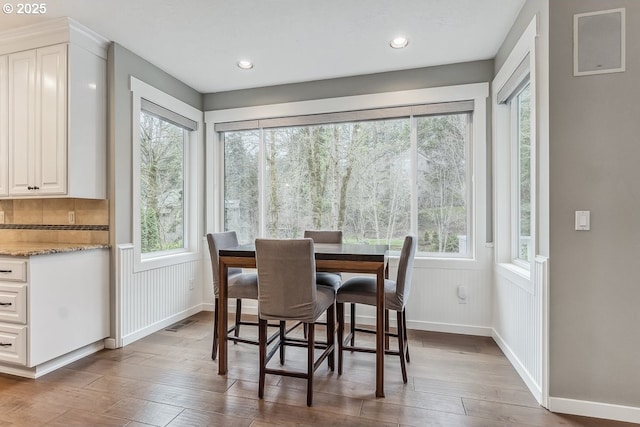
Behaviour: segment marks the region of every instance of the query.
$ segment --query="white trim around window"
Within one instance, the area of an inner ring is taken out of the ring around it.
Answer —
[[[495,240],[496,245],[495,260],[503,273],[511,276],[526,289],[530,290],[531,265],[537,251],[537,172],[537,142],[536,61],[537,17],[533,18],[492,82],[494,192]],[[527,81],[530,85],[531,120],[531,172],[531,198],[530,263],[519,259],[517,253],[519,246],[515,240],[517,236],[515,218],[518,218],[516,199],[518,192],[514,185],[519,182],[513,174],[517,157],[513,144],[514,132],[514,118],[509,99],[523,88],[522,83]]]
[[[134,271],[143,271],[200,259],[199,214],[201,204],[200,187],[201,171],[199,159],[202,155],[202,131],[203,127],[202,112],[191,106],[132,76],[130,81],[132,96],[132,189],[133,196],[132,205],[133,242],[134,250]],[[167,110],[192,121],[197,129],[190,131],[185,131],[186,137],[184,151],[184,225],[183,248],[160,252],[141,253],[141,238],[140,201],[141,192],[140,181],[140,116],[144,99]]]

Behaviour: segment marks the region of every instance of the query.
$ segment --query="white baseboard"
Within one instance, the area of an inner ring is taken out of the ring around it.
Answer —
[[[459,334],[466,335],[490,337],[492,329],[488,327],[470,325],[452,324],[433,322],[417,321],[407,320],[407,328],[417,330],[437,332]]]
[[[611,404],[596,402],[553,397],[549,397],[549,410],[553,412],[613,420],[635,423],[640,423],[640,407],[633,407]]]
[[[12,375],[33,379],[35,379],[80,359],[104,349],[104,341],[102,340],[85,346],[73,351],[41,364],[32,368],[16,366],[0,365],[0,372]]]
[[[541,386],[537,384],[528,371],[517,356],[511,349],[496,330],[492,328],[492,337],[525,383],[527,387],[539,404],[542,404],[542,393]]]
[[[407,329],[460,334],[479,336],[492,336],[492,328],[479,326],[467,325],[451,324],[432,322],[418,321],[407,319]],[[365,325],[375,325],[375,317],[364,315],[357,315],[357,323]],[[257,304],[243,304],[242,309],[243,315],[257,315]],[[228,307],[229,313],[235,313],[235,300],[230,300]],[[390,315],[390,326],[394,328],[396,324],[395,315]],[[347,305],[345,308],[345,315],[348,319],[349,313],[349,309]],[[211,307],[206,309],[213,312],[213,305],[209,304]]]
[[[182,320],[201,311],[203,307],[199,304],[188,309],[178,313],[127,335],[122,337],[122,345],[125,346],[145,337],[166,327]]]

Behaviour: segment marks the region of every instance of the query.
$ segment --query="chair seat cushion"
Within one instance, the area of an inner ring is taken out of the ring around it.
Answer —
[[[240,273],[228,277],[228,298],[253,299],[258,299],[258,295],[257,274],[253,273]]]
[[[340,273],[320,272],[316,272],[316,285],[321,286],[331,287],[335,291],[340,287],[342,280]]]
[[[297,315],[292,311],[290,316],[278,315],[274,315],[261,311],[260,318],[268,320],[292,320],[301,321],[307,323],[314,323],[335,301],[335,292],[332,288],[325,286],[316,286],[316,302],[312,305],[313,312],[312,317],[305,317]],[[305,304],[308,307],[311,303],[309,305]]]
[[[376,278],[372,277],[357,276],[347,280],[338,288],[336,299],[338,303],[355,303],[376,306]],[[401,311],[403,308],[402,303],[398,298],[396,294],[396,285],[395,281],[385,279],[385,308],[390,310]]]

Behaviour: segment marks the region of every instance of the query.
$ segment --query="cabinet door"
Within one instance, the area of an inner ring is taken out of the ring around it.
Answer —
[[[38,194],[66,194],[67,146],[67,46],[63,44],[37,49],[36,74],[36,131],[36,147],[34,163],[36,190]]]
[[[8,56],[0,56],[0,196],[6,196],[8,193]]]
[[[8,60],[9,73],[8,78],[9,89],[8,140],[8,194],[13,195],[27,195],[31,193],[28,187],[32,187],[34,178],[34,168],[32,160],[34,155],[36,131],[35,126],[36,100],[35,80],[36,70],[36,51],[32,50],[9,55]]]
[[[9,161],[8,194],[12,196],[33,196],[66,193],[67,181],[67,45],[55,45],[48,47],[9,55],[9,122],[8,155]]]

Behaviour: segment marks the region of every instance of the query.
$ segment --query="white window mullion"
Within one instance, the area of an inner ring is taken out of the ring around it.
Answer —
[[[418,168],[417,161],[418,156],[417,137],[417,120],[415,116],[410,116],[410,142],[411,164],[411,169],[410,173],[411,179],[411,216],[410,227],[413,233],[417,236],[418,234],[418,182],[417,172]]]
[[[266,199],[266,142],[264,136],[264,129],[260,128],[259,131],[259,145],[258,164],[259,173],[258,171],[259,199],[259,236],[262,237],[266,236],[266,211],[265,207]]]

